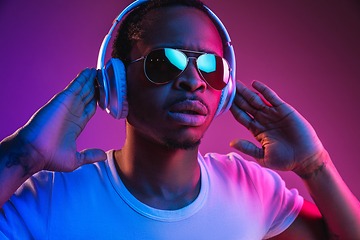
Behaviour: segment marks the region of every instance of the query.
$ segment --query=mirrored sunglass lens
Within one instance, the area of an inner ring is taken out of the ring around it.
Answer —
[[[210,73],[216,71],[216,56],[212,54],[204,54],[200,56],[197,61],[197,65],[200,70],[206,73]]]
[[[146,58],[145,65],[145,72],[148,78],[152,81],[156,83],[165,83],[177,77],[186,67],[187,63],[187,59],[185,55],[181,52],[177,50],[173,49],[158,49],[150,52]]]
[[[168,59],[170,63],[176,67],[181,71],[182,71],[186,68],[187,64],[187,58],[185,54],[177,50],[173,49],[164,49],[166,58]]]
[[[222,90],[227,84],[229,80],[230,75],[229,67],[227,61],[221,57],[213,54],[204,54],[199,57],[197,61],[197,65],[202,75],[208,84],[213,88],[218,90]]]

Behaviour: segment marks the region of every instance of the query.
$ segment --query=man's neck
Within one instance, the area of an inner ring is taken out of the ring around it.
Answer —
[[[200,168],[197,161],[198,147],[189,150],[177,149],[172,149],[166,146],[148,140],[135,134],[128,134],[125,143],[121,150],[117,150],[114,154],[117,171],[124,184],[130,192],[140,201],[154,208],[172,210],[179,209],[188,205],[195,200],[199,193],[200,189]]]

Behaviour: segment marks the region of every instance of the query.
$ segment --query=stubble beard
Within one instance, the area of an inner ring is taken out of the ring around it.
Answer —
[[[164,137],[163,141],[168,148],[176,150],[192,150],[196,148],[200,145],[201,141],[201,138],[196,141],[194,140],[188,140],[181,142],[174,139],[172,139]]]

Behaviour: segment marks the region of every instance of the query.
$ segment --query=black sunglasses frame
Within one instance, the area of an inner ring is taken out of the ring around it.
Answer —
[[[232,70],[229,63],[228,62],[225,58],[213,53],[200,52],[191,50],[180,49],[172,48],[158,48],[151,51],[146,55],[134,60],[129,63],[130,64],[140,61],[144,59],[144,71],[145,75],[149,81],[155,84],[164,84],[168,83],[172,81],[183,73],[187,67],[189,63],[190,59],[195,59],[196,64],[195,65],[198,72],[198,73],[203,81],[207,83],[207,85],[216,90],[220,91],[224,89],[229,82],[231,77],[231,72]],[[156,82],[149,77],[146,71],[146,60],[149,54],[150,54],[155,51],[159,50],[163,50],[164,49],[171,49],[176,50],[183,53],[186,57],[187,61],[186,67],[177,75],[171,79],[165,82]],[[204,54],[211,54],[216,56],[222,58],[222,60],[226,62],[228,69],[228,78],[226,83],[224,87],[220,89],[214,88],[206,79],[201,72],[201,71],[198,67],[197,63],[197,59]],[[186,55],[186,53],[198,54],[199,56],[195,57]]]

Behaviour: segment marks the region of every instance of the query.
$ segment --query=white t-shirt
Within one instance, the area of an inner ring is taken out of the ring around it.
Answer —
[[[269,238],[282,232],[295,220],[303,204],[303,199],[295,189],[288,190],[279,175],[273,171],[261,167],[256,163],[244,160],[238,155],[234,153],[226,155],[208,154],[203,157],[199,154],[198,159],[201,171],[201,188],[198,197],[189,205],[178,210],[160,210],[147,206],[133,197],[123,184],[116,171],[113,156],[113,151],[108,151],[108,160],[83,166],[71,173],[65,173],[42,171],[29,178],[15,193],[0,211],[0,239],[96,239],[154,239],[159,240],[177,239],[181,240],[188,239],[226,239],[247,240]]]

